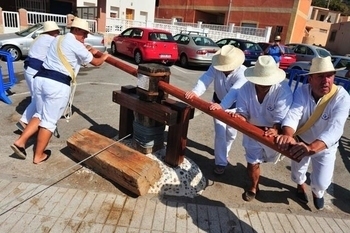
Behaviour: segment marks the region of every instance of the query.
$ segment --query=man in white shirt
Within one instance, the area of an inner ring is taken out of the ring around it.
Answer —
[[[33,42],[31,46],[27,57],[24,62],[24,70],[25,68],[24,74],[31,96],[31,100],[35,99],[34,98],[33,77],[38,71],[40,69],[47,54],[50,46],[52,42],[55,38],[60,33],[59,28],[55,22],[51,21],[47,21],[43,23],[43,31]],[[19,129],[19,130],[23,131],[25,127],[34,114],[35,112],[35,104],[32,100],[31,103],[27,107],[22,115],[21,119],[16,125]]]
[[[331,183],[334,170],[338,142],[343,133],[345,123],[349,115],[350,103],[350,97],[346,90],[341,86],[334,85],[334,79],[336,71],[329,56],[324,58],[314,58],[311,65],[308,79],[309,83],[302,86],[297,89],[294,95],[294,100],[292,106],[282,124],[283,134],[276,137],[276,141],[281,149],[287,151],[296,159],[302,160],[299,162],[292,161],[291,165],[291,178],[297,185],[297,197],[301,202],[306,204],[308,200],[306,193],[306,174],[311,160],[312,171],[310,175],[312,193],[314,205],[318,210],[324,209],[324,193]]]
[[[285,72],[277,67],[273,58],[269,55],[265,55],[259,57],[255,66],[247,69],[244,74],[249,82],[242,86],[238,95],[236,113],[232,115],[250,123],[265,130],[267,136],[272,134],[276,135],[280,129],[281,123],[288,111],[293,100],[293,94],[287,82],[283,82],[286,76]],[[248,176],[251,182],[250,186],[243,194],[244,201],[250,201],[254,200],[259,190],[260,164],[266,162],[275,162],[279,160],[280,154],[274,150],[255,140],[246,135],[243,135],[243,144],[246,154],[247,168]]]
[[[33,159],[33,164],[38,164],[48,159],[49,155],[44,153],[50,139],[56,127],[57,122],[61,117],[68,102],[71,90],[70,85],[75,78],[79,71],[81,64],[85,64],[89,63],[95,66],[101,65],[109,55],[105,54],[98,59],[93,56],[97,51],[94,49],[90,48],[91,53],[84,45],[84,40],[87,36],[89,32],[89,26],[87,21],[79,18],[75,18],[71,26],[70,32],[64,36],[59,36],[55,38],[50,47],[42,67],[34,77],[34,99],[36,106],[36,111],[21,135],[14,143],[11,147],[18,156],[25,159],[26,157],[25,146],[27,141],[32,135],[38,131],[37,141]]]
[[[210,107],[209,110],[226,109],[230,109],[235,108],[235,102],[236,102],[239,89],[246,81],[244,74],[246,68],[243,64],[245,57],[244,53],[239,49],[231,45],[225,45],[212,57],[212,64],[209,68],[199,79],[196,85],[192,90],[185,93],[185,98],[190,99],[202,95],[206,90],[210,84],[214,82],[214,88],[213,103]],[[214,145],[215,163],[214,173],[218,175],[223,174],[228,163],[228,154],[231,148],[231,146],[237,135],[237,130],[214,118],[215,132],[215,141]]]

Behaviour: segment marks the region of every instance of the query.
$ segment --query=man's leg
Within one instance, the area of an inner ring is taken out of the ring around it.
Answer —
[[[251,184],[250,188],[248,190],[247,189],[243,195],[243,199],[246,201],[251,201],[256,198],[255,197],[258,191],[259,191],[258,186],[260,175],[260,165],[259,163],[255,164],[252,164],[248,163],[247,166],[248,177],[249,177]]]
[[[15,142],[14,144],[20,147],[25,147],[25,145],[28,139],[34,134],[38,131],[38,127],[40,123],[40,119],[35,117],[33,117],[29,122],[26,128],[25,128],[23,132],[20,136]]]
[[[52,135],[52,132],[45,128],[41,127],[39,129],[35,151],[33,161],[34,164],[38,164],[48,159],[48,155],[44,153],[45,150],[47,146]]]

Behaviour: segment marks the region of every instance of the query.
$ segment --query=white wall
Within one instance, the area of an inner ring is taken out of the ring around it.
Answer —
[[[155,8],[155,0],[106,0],[107,5],[106,14],[106,18],[111,18],[115,17],[119,19],[126,19],[126,15],[127,9],[133,10],[133,20],[137,21],[148,22],[154,22]],[[77,7],[97,6],[97,0],[77,0]]]
[[[155,0],[106,0],[107,2],[106,16],[107,18],[111,18],[111,13],[115,13],[116,17],[117,18],[122,19],[126,19],[126,15],[127,9],[130,10],[128,11],[133,10],[133,19],[131,20],[139,21],[143,21],[154,22],[155,8]],[[76,0],[79,1],[85,1],[83,0]]]

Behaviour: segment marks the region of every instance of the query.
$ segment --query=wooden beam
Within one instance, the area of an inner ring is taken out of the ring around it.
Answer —
[[[120,91],[113,91],[113,101],[121,105],[126,107],[131,110],[149,117],[161,123],[169,125],[173,125],[177,123],[177,112],[171,109],[171,108],[155,102],[148,102],[140,100],[137,95],[127,94]]]
[[[285,151],[281,151],[277,146],[274,141],[274,137],[268,137],[264,136],[264,131],[261,129],[249,123],[238,118],[233,118],[227,113],[223,109],[213,111],[209,110],[210,103],[203,100],[197,97],[195,97],[190,100],[185,98],[185,91],[182,90],[165,82],[161,81],[158,84],[159,88],[163,89],[166,92],[183,101],[204,112],[225,123],[233,127],[239,131],[254,139],[267,146],[279,152],[289,158],[294,159]]]
[[[86,165],[99,174],[120,185],[130,191],[138,195],[143,195],[148,193],[149,188],[159,180],[162,174],[158,162],[137,151],[130,148],[119,142],[117,142],[104,136],[87,129],[84,129],[75,133],[67,140],[67,144],[71,151],[74,158],[80,161],[94,155],[93,157],[85,161],[83,165]]]

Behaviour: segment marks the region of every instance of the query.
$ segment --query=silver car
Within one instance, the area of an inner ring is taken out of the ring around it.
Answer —
[[[336,69],[344,68],[349,67],[350,63],[350,57],[344,56],[333,55],[331,58],[333,64]],[[296,69],[305,71],[309,71],[311,64],[311,62],[309,61],[298,61],[296,62],[291,64],[288,68],[289,69]],[[339,77],[345,77],[347,70],[343,69],[345,70],[339,70],[336,72],[336,76]]]
[[[293,50],[293,51],[296,55],[296,61],[310,61],[315,57],[324,57],[331,56],[331,53],[327,50],[321,47],[320,47],[313,45],[306,44],[290,43],[291,44],[286,44],[285,46]]]
[[[220,48],[215,42],[206,36],[194,33],[195,34],[189,33],[181,33],[174,36],[174,40],[177,42],[178,48],[180,65],[184,67],[191,65],[210,66],[212,59],[212,57]]]
[[[28,55],[29,49],[32,42],[43,30],[43,26],[40,22],[26,29],[14,33],[0,34],[0,49],[6,51],[10,53],[14,61],[19,60]],[[102,52],[106,52],[106,47],[104,44],[104,39],[103,35],[95,33],[96,34],[88,34],[88,36],[84,41],[86,45],[89,45],[97,49]],[[60,34],[66,34],[70,30],[64,25],[58,25],[60,29]]]

